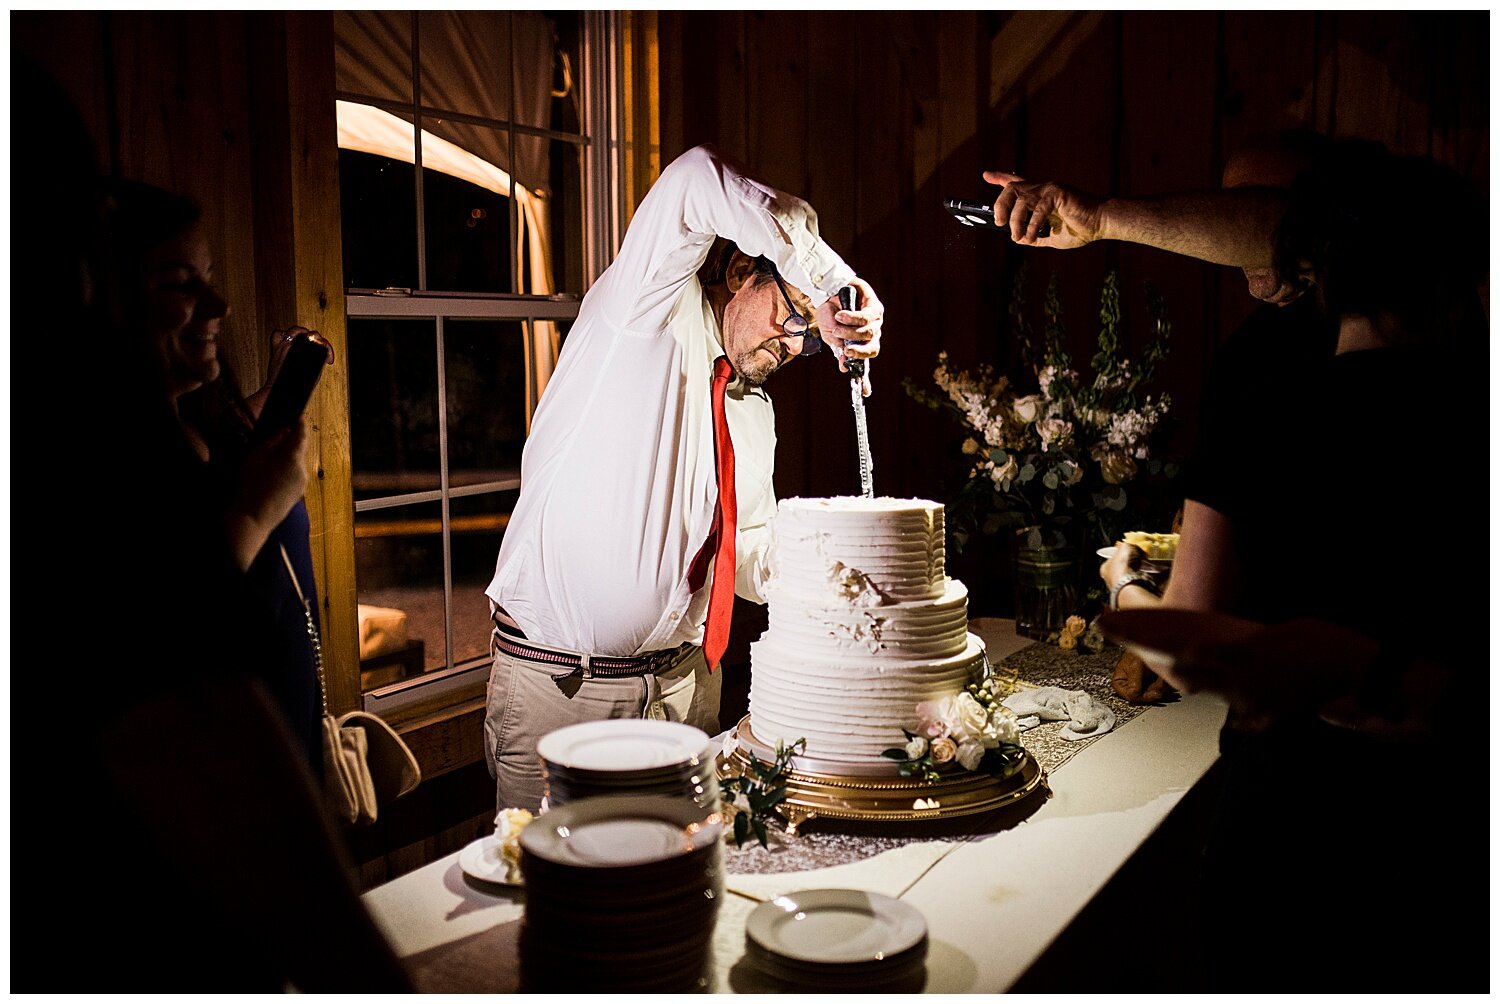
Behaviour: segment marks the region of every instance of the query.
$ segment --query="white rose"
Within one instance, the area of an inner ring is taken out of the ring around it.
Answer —
[[[1029,424],[1036,421],[1040,414],[1042,402],[1041,395],[1031,395],[1020,397],[1015,400],[1013,407],[1013,412],[1017,420],[1023,424]]]
[[[952,700],[952,716],[949,720],[952,727],[952,733],[961,743],[966,740],[977,741],[983,734],[988,718],[988,713],[972,694],[963,691]]]
[[[991,711],[988,732],[994,735],[997,743],[1019,744],[1019,730],[1015,714],[1008,708],[1002,705],[996,705]]]
[[[961,766],[965,769],[972,771],[977,769],[985,751],[982,746],[974,742],[965,742],[958,746],[956,757]]]
[[[908,760],[917,760],[927,752],[928,740],[922,737],[918,736],[909,740],[905,747]]]

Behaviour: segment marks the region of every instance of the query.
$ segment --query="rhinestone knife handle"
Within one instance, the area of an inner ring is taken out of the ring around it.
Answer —
[[[850,380],[851,401],[855,416],[862,496],[869,498],[874,498],[872,475],[873,464],[870,451],[862,385],[865,369],[865,361],[861,359],[849,359],[847,363]],[[859,309],[859,291],[854,287],[846,285],[839,290],[840,307],[845,310]]]

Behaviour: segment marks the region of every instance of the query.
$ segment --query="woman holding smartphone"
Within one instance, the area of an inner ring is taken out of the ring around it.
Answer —
[[[262,676],[287,719],[316,777],[323,774],[320,730],[321,698],[314,654],[301,595],[305,595],[314,620],[318,610],[309,543],[309,521],[303,498],[307,482],[309,439],[301,419],[263,435],[252,435],[256,418],[272,384],[245,398],[217,348],[229,307],[213,284],[213,257],[195,205],[186,198],[146,184],[126,181],[115,185],[111,230],[119,261],[119,296],[125,316],[138,319],[185,441],[200,462],[211,496],[220,502],[219,518],[235,558],[257,595],[267,599],[277,651]],[[296,327],[276,332],[270,369],[273,380],[293,343],[316,333]]]

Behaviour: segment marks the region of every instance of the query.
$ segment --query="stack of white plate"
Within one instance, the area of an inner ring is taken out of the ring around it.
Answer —
[[[921,993],[926,983],[927,927],[924,916],[909,904],[882,894],[843,889],[818,889],[789,894],[761,904],[751,912],[746,925],[746,959],[771,979],[808,991]]]
[[[724,887],[721,821],[717,813],[706,812],[686,798],[662,796],[630,796],[584,799],[551,809],[523,830],[519,839],[526,898],[521,940],[521,987],[522,991],[697,992],[706,988],[711,938]]]
[[[546,806],[552,808],[589,797],[613,795],[661,795],[687,798],[710,813],[719,807],[719,790],[711,738],[702,730],[682,723],[654,720],[614,719],[577,724],[558,729],[542,737],[537,746],[542,765]]]

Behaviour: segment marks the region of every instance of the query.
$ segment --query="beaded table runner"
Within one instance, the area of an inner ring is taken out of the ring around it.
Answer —
[[[934,840],[954,841],[996,832],[1014,825],[1041,805],[1045,799],[1033,796],[1024,812],[1009,810],[935,822],[857,824],[841,820],[803,823],[796,836],[787,836],[774,820],[769,830],[770,848],[763,848],[753,840],[738,848],[731,841],[725,845],[725,867],[730,874],[774,874],[806,871],[857,862],[914,842]],[[1002,680],[1012,680],[1015,688],[1056,686],[1068,690],[1081,690],[1106,704],[1115,715],[1115,729],[1119,729],[1147,708],[1118,699],[1111,689],[1111,676],[1122,649],[1108,644],[1100,652],[1066,651],[1050,643],[1037,642],[995,662],[994,673]],[[1111,733],[1071,742],[1060,737],[1065,721],[1044,722],[1022,733],[1020,742],[1049,777],[1081,750]]]

